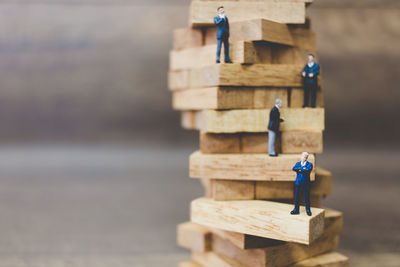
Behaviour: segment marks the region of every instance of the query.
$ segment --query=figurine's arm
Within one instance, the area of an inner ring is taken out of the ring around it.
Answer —
[[[315,70],[314,74],[313,72],[314,76],[317,76],[320,72],[320,68],[319,64],[317,64]]]
[[[219,16],[216,16],[214,19],[214,23],[217,25],[221,24],[221,22],[222,24],[224,19]]]
[[[292,170],[297,172],[301,170],[300,169],[297,163],[296,163]]]

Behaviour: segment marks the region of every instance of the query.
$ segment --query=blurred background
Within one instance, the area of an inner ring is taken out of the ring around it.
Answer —
[[[172,29],[187,27],[189,0],[0,0],[0,237],[0,266],[141,266],[175,266],[176,262],[189,257],[188,252],[175,246],[175,225],[188,219],[190,200],[203,194],[199,181],[188,179],[188,157],[198,146],[198,133],[180,129],[180,113],[171,109],[171,95],[167,88],[168,54],[172,46]],[[307,11],[316,32],[325,91],[326,113],[325,153],[318,158],[319,164],[334,173],[334,193],[325,200],[325,205],[345,212],[345,228],[339,251],[351,257],[352,266],[400,266],[400,183],[399,179],[400,167],[399,137],[400,133],[400,2],[396,0],[317,0]]]

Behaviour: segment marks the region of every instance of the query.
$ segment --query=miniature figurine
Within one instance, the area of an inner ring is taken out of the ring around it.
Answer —
[[[268,127],[268,148],[269,156],[275,157],[279,155],[275,152],[275,145],[276,137],[279,132],[279,129],[280,123],[284,121],[284,119],[280,117],[280,109],[282,106],[282,100],[280,99],[276,99],[275,102],[275,106],[271,109],[270,113],[270,117]]]
[[[314,61],[314,55],[309,53],[308,58],[308,62],[305,66],[302,72],[302,77],[304,77],[304,101],[303,108],[308,107],[310,92],[311,94],[311,107],[314,108],[316,107],[316,97],[318,86],[318,76],[320,71],[320,67],[319,64]]]
[[[229,52],[229,23],[228,19],[225,15],[224,7],[220,6],[217,10],[218,14],[215,18],[214,16],[214,22],[217,26],[217,39],[218,43],[217,48],[217,52],[216,63],[220,63],[220,55],[221,51],[222,43],[224,44],[225,62],[226,63],[233,63],[230,61]]]
[[[291,212],[292,216],[300,213],[299,208],[299,193],[301,187],[304,192],[304,196],[307,215],[310,216],[312,215],[310,208],[309,192],[310,184],[310,174],[313,168],[313,164],[307,161],[309,156],[308,152],[303,152],[301,157],[301,161],[296,163],[293,169],[297,174],[295,184],[294,203],[295,207]]]

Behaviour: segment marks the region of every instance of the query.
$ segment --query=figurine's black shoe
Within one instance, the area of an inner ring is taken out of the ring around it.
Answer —
[[[232,61],[230,60],[225,61],[226,64],[232,64]]]
[[[274,154],[269,154],[270,157],[277,157],[279,155],[276,153]]]
[[[308,210],[307,213],[308,216],[312,216],[312,214],[310,210]]]
[[[220,62],[220,60],[216,60],[216,63],[219,64]]]
[[[300,213],[299,210],[294,209],[295,210],[293,210],[289,213],[292,215],[298,215]]]

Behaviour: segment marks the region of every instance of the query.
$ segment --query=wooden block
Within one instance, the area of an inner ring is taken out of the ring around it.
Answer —
[[[290,107],[293,108],[300,108],[303,106],[304,102],[304,89],[302,88],[293,88],[291,89],[290,98]],[[317,91],[316,107],[324,107],[324,99],[323,90],[319,89]],[[309,101],[309,104],[311,104],[311,98]]]
[[[192,255],[192,259],[196,262],[200,263],[203,266],[224,267],[245,267],[247,266],[241,264],[233,259],[214,252],[208,252],[204,253],[198,252],[193,252]]]
[[[225,9],[230,22],[239,21],[243,21],[255,19],[264,19],[282,23],[305,23],[305,6],[304,2],[287,2],[265,1],[247,1],[243,2],[221,1],[216,2],[214,1],[192,1],[190,7],[189,23],[192,27],[207,26],[215,25],[213,19],[216,15],[218,6],[223,5]]]
[[[190,157],[189,161],[190,177],[195,178],[223,179],[232,180],[265,181],[295,181],[296,177],[296,173],[292,169],[296,162],[300,160],[300,155],[294,155],[282,154],[277,157],[271,157],[265,154],[203,154],[197,150]],[[311,181],[315,181],[315,170],[312,170],[310,177]],[[311,154],[309,160],[315,167],[315,157]]]
[[[217,45],[215,44],[209,45],[182,50],[172,50],[170,53],[170,70],[178,70],[204,67],[215,64]],[[255,43],[248,41],[240,41],[232,42],[230,45],[230,58],[232,62],[243,64],[271,64],[271,45],[264,43]],[[224,54],[224,47],[222,47],[221,54]],[[293,62],[289,62],[290,65]]]
[[[178,263],[178,267],[202,267],[204,266],[194,261],[184,261],[186,262],[182,262]]]
[[[258,199],[292,199],[294,196],[294,186],[293,182],[281,182],[273,181],[275,182],[265,181],[257,181],[255,189],[256,189],[255,198]],[[332,175],[327,171],[323,169],[317,167],[315,175],[315,181],[312,182],[310,191],[311,195],[322,196],[329,195],[332,190]]]
[[[172,90],[179,90],[193,88],[224,86],[237,86],[260,87],[303,87],[303,80],[300,73],[303,67],[302,65],[272,64],[258,64],[244,65],[235,63],[233,64],[214,64],[206,67],[189,69],[169,72],[169,88]]]
[[[281,133],[281,149],[282,153],[301,153],[304,151],[311,153],[322,154],[323,150],[323,135],[321,131],[287,131]]]
[[[327,253],[310,258],[292,265],[289,266],[293,267],[348,267],[349,265],[349,261],[348,257],[336,252],[330,252],[328,253]]]
[[[254,200],[242,201],[216,201],[206,198],[200,198],[191,202],[191,221],[205,226],[268,238],[304,244],[310,244],[322,234],[324,227],[324,210],[313,208],[313,216],[307,216],[303,207],[302,214],[294,216],[289,213],[293,209],[292,205],[274,202]]]
[[[324,234],[313,243],[312,242],[309,246],[290,242],[286,242],[281,245],[273,246],[261,249],[240,249],[228,241],[225,240],[216,235],[213,236],[213,251],[231,258],[247,266],[256,267],[267,267],[286,266],[332,250],[338,247],[339,237],[328,234]]]
[[[284,100],[284,107],[287,106],[288,92],[286,88],[260,88],[238,87],[212,87],[208,88],[204,88],[173,91],[173,108],[179,110],[193,110],[216,109],[242,109],[265,108],[272,108],[275,104],[275,99],[280,98]]]
[[[204,44],[203,39],[203,33],[202,29],[190,28],[185,28],[181,29],[178,29],[174,30],[173,35],[173,49],[176,50],[180,50],[189,48],[202,46]]]
[[[210,228],[214,236],[216,235],[221,238],[228,241],[232,244],[241,249],[248,249],[263,248],[275,246],[284,245],[286,242],[281,241],[249,235],[235,232],[227,231],[219,229],[214,228]],[[325,209],[324,228],[324,235],[334,236],[341,235],[343,228],[343,215],[341,212],[331,209]]]
[[[210,179],[202,178],[204,179],[200,179],[202,185],[204,190],[204,196],[207,197],[211,197],[211,192],[212,194],[211,187],[211,181]]]
[[[240,143],[241,135],[239,134],[214,134],[210,133],[200,132],[200,148],[201,152],[205,154],[222,153],[241,153],[241,147]]]
[[[219,133],[255,132],[261,133],[268,131],[269,115],[270,111],[268,110],[256,109],[244,109],[242,110],[217,111],[213,110],[198,111],[194,112],[190,115],[184,115],[192,118],[191,123],[192,124],[182,123],[185,128],[190,129],[196,129],[204,132]],[[302,109],[285,108],[281,110],[281,117],[285,119],[285,122],[281,123],[280,131],[324,131],[324,108],[314,108]]]
[[[242,181],[228,180],[224,180],[210,179],[211,194],[211,198],[217,201],[234,200],[251,200],[255,198],[255,182],[251,181]]]
[[[316,36],[314,32],[310,29],[309,28],[299,27],[296,25],[289,25],[289,30],[294,42],[294,46],[301,49],[309,52],[310,53],[315,53],[316,51]]]
[[[244,153],[268,153],[268,134],[262,133],[244,133],[246,134],[241,134],[241,152]],[[275,144],[275,151],[279,152],[281,151],[280,144],[280,136],[277,137]]]
[[[185,222],[187,223],[182,223],[177,226],[177,242],[179,246],[189,249],[193,251],[198,251],[203,252],[211,250],[211,237],[212,239],[211,231],[207,228],[201,225],[196,224],[191,222]]]
[[[329,252],[324,254],[315,256],[310,258],[288,266],[289,267],[349,267],[349,261],[348,257],[336,252]],[[229,267],[240,266],[245,267],[249,265],[244,265],[237,261],[233,259],[214,252],[208,252],[204,253],[196,252],[192,254],[194,259],[196,259],[204,265],[199,265],[193,261],[192,265],[179,265],[179,267],[190,267],[213,266],[225,266]]]
[[[196,118],[197,112],[193,111],[186,111],[181,113],[181,124],[182,128],[187,129],[196,129],[196,123],[197,119]]]

